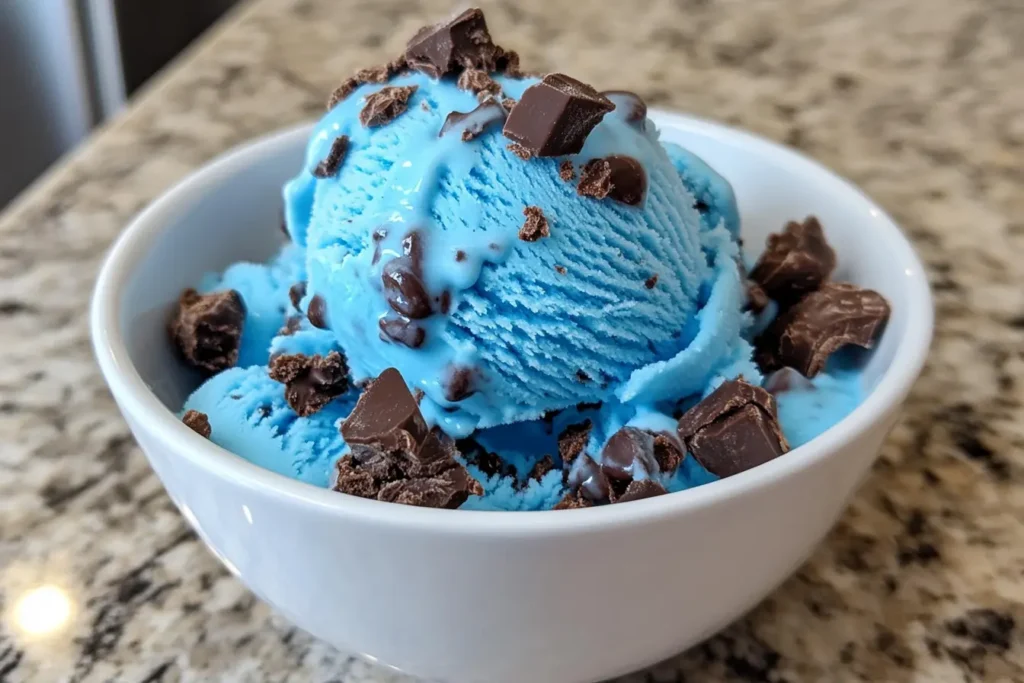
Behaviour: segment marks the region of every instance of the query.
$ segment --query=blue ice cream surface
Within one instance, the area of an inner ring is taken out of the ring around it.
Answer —
[[[739,264],[739,216],[731,186],[699,158],[677,145],[660,143],[653,122],[636,125],[614,110],[592,132],[578,156],[523,160],[511,153],[497,125],[467,143],[459,135],[437,136],[449,111],[473,111],[478,101],[447,78],[435,82],[420,73],[392,78],[391,86],[416,85],[408,110],[383,127],[360,126],[357,113],[379,85],[363,85],[324,116],[308,144],[304,169],[285,187],[286,221],[293,242],[265,264],[240,263],[202,280],[201,292],[235,289],[247,305],[238,365],[206,380],[182,407],[209,415],[212,441],[266,469],[321,487],[330,486],[336,462],[348,452],[338,428],[358,399],[355,387],[309,417],[298,417],[285,401],[285,386],[269,378],[267,365],[272,355],[344,353],[355,382],[375,377],[385,368],[397,367],[410,387],[426,393],[420,405],[426,421],[456,438],[469,437],[516,469],[517,476],[485,475],[472,460],[464,464],[485,490],[461,506],[477,510],[545,510],[566,495],[557,437],[567,426],[590,420],[592,427],[586,453],[598,461],[610,435],[626,426],[674,435],[678,414],[730,378],[761,382],[749,338],[772,319],[774,308],[755,319],[743,311],[746,291]],[[781,428],[793,447],[805,444],[850,412],[863,397],[857,366],[840,356],[807,387],[796,387],[777,396]],[[409,257],[411,234],[419,251],[417,273],[431,297],[432,315],[415,321],[427,332],[425,345],[414,349],[381,338],[378,321],[393,317],[381,275],[390,262]],[[615,153],[638,158],[647,173],[648,191],[640,207],[578,196],[575,184],[559,178],[559,164],[571,159],[577,174],[588,160]],[[288,294],[292,283],[309,280],[298,310],[305,311],[316,294],[326,302],[328,330],[315,328],[305,317],[286,334],[279,332],[294,311]],[[689,454],[673,474],[652,474],[672,493],[716,480]],[[311,173],[340,134],[349,136],[349,151],[336,177],[323,179]],[[474,368],[476,393],[458,402],[445,396],[446,374],[454,367]],[[540,206],[551,226],[550,236],[533,243],[518,239],[526,206]],[[498,78],[507,96],[517,99],[537,80]],[[526,476],[546,454],[557,466],[537,481]]]

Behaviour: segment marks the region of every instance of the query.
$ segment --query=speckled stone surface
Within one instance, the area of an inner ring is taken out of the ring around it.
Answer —
[[[930,363],[875,468],[830,538],[798,573],[749,616],[703,645],[629,681],[1024,681],[1024,276],[1024,4],[1017,0],[763,0],[638,0],[627,3],[512,0],[482,3],[498,40],[523,52],[527,68],[559,68],[603,88],[630,86],[653,103],[727,121],[799,147],[861,185],[904,225],[929,265],[938,305],[938,333]],[[87,298],[101,255],[128,219],[167,186],[231,144],[321,112],[326,95],[347,73],[394,53],[417,26],[452,9],[447,0],[261,0],[234,14],[139,97],[130,109],[0,215],[0,486],[0,681],[335,681],[349,683],[401,680],[340,654],[289,627],[225,572],[187,528],[134,445],[92,361],[87,334]],[[20,601],[40,585],[56,585],[71,601],[65,625],[44,636],[27,634]]]

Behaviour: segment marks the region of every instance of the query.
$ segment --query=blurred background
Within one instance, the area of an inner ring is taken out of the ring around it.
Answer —
[[[0,0],[0,150],[0,209],[66,151],[124,105],[125,99],[239,0]]]

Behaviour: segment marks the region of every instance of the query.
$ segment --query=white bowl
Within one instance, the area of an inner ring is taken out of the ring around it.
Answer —
[[[99,364],[123,415],[175,504],[221,561],[252,590],[298,626],[344,650],[415,675],[459,683],[583,683],[611,677],[654,663],[704,639],[754,606],[803,562],[836,520],[877,453],[925,359],[932,331],[932,305],[923,267],[893,221],[857,189],[819,165],[786,148],[736,130],[674,114],[650,112],[665,138],[693,150],[731,181],[738,197],[748,248],[758,250],[766,235],[790,219],[817,214],[839,255],[838,277],[877,289],[892,303],[892,318],[864,373],[872,392],[852,414],[812,442],[753,470],[696,489],[624,505],[572,511],[500,513],[423,509],[356,498],[300,483],[260,468],[192,433],[174,415],[198,379],[177,361],[166,338],[165,319],[179,292],[205,273],[243,258],[264,259],[277,247],[282,184],[300,167],[309,126],[284,131],[234,150],[179,183],[138,216],[112,248],[98,280],[92,306],[92,333]]]

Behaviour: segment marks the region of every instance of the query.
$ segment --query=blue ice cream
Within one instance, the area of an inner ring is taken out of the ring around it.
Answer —
[[[483,510],[543,510],[557,506],[589,467],[602,468],[609,440],[626,427],[666,438],[684,457],[670,468],[638,467],[630,476],[674,492],[715,480],[675,434],[678,417],[728,380],[763,381],[750,338],[772,321],[774,307],[755,321],[748,309],[747,273],[740,266],[740,218],[731,185],[698,157],[677,145],[660,143],[657,129],[624,93],[608,94],[615,106],[591,130],[577,153],[529,158],[501,130],[509,109],[541,81],[515,73],[493,73],[493,99],[479,98],[452,74],[439,78],[399,68],[390,78],[362,77],[318,123],[307,146],[304,166],[283,190],[290,243],[267,264],[237,264],[202,281],[201,293],[235,289],[246,304],[237,363],[200,385],[182,408],[208,414],[212,441],[265,468],[319,486],[331,486],[337,463],[352,452],[338,431],[366,383],[394,367],[416,396],[425,423],[459,442],[459,461],[482,487],[460,507]],[[857,371],[834,363],[812,380],[777,391],[778,423],[792,447],[812,439],[856,407],[862,392]],[[275,358],[325,356],[334,350],[344,356],[352,385],[314,413],[300,416],[275,375]],[[644,190],[638,201],[619,201],[585,189],[602,160],[626,158],[642,170]],[[567,455],[560,435],[586,424],[579,457]],[[366,124],[366,112],[376,105],[393,107],[388,122]]]

